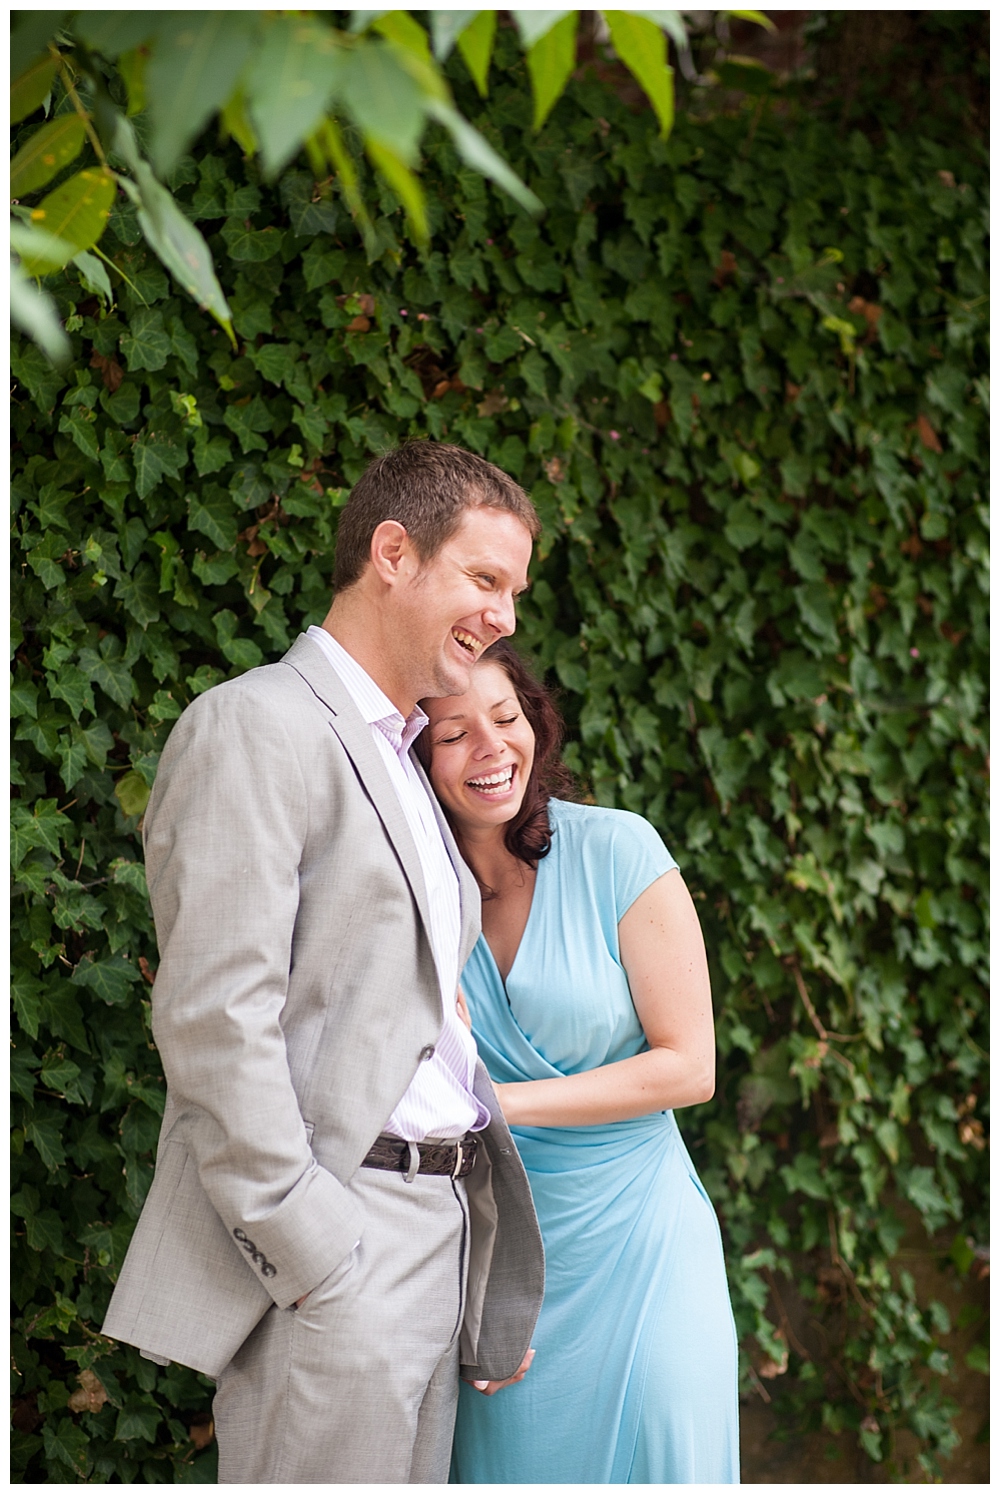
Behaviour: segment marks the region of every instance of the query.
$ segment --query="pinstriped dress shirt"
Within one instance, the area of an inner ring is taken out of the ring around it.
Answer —
[[[420,1141],[426,1137],[455,1138],[488,1125],[490,1115],[473,1094],[472,1086],[476,1057],[475,1042],[455,1011],[461,914],[458,882],[430,802],[408,753],[413,741],[428,721],[417,708],[405,720],[367,673],[326,630],[312,625],[306,635],[321,647],[369,727],[386,767],[415,843],[426,884],[430,914],[430,939],[438,972],[445,1023],[431,1059],[423,1063],[385,1126],[385,1132],[409,1141]]]

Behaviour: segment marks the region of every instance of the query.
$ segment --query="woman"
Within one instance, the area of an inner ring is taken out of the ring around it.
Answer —
[[[463,854],[483,889],[483,933],[462,975],[474,1033],[528,1173],[546,1250],[546,1295],[533,1343],[537,1354],[527,1376],[490,1398],[465,1383],[461,1389],[451,1481],[462,1483],[738,1483],[736,1345],[717,1220],[678,1132],[672,1109],[708,1100],[714,1088],[714,1036],[707,966],[697,915],[675,863],[648,822],[631,813],[565,802],[570,777],[557,758],[562,726],[546,694],[509,644],[501,641],[482,655],[465,696],[422,702],[430,720],[419,749]]]

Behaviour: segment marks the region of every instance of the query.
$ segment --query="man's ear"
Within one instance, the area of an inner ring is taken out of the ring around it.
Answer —
[[[396,520],[387,520],[380,523],[373,532],[370,549],[371,563],[380,580],[389,585],[394,585],[409,568],[415,558],[413,544],[404,526]]]

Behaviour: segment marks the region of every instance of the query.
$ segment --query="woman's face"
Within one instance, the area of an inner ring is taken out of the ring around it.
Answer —
[[[501,666],[486,659],[475,665],[469,690],[462,695],[424,701],[430,723],[427,729],[431,745],[430,778],[440,801],[458,830],[473,831],[503,826],[517,814],[522,802],[534,758],[535,738],[507,674]]]

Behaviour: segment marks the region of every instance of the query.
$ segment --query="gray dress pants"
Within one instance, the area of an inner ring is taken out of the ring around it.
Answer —
[[[270,1309],[222,1373],[214,1403],[221,1483],[447,1483],[458,1388],[458,1340],[465,1302],[469,1228],[465,1184],[445,1177],[418,1175],[408,1184],[402,1174],[361,1168],[348,1187],[365,1214],[363,1236],[353,1251],[313,1290],[300,1309]]]

